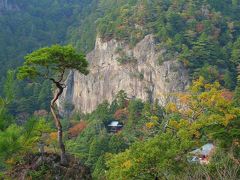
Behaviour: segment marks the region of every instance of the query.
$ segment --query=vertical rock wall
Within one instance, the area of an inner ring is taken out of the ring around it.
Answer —
[[[63,114],[67,111],[66,104],[73,104],[76,110],[84,112],[90,112],[94,110],[96,106],[106,100],[110,102],[114,99],[114,97],[120,90],[124,90],[128,94],[129,98],[139,98],[145,101],[148,100],[152,101],[158,99],[161,104],[165,104],[169,100],[168,98],[171,93],[184,91],[188,84],[188,72],[175,58],[170,61],[167,61],[159,65],[159,58],[164,54],[164,49],[157,50],[153,35],[147,35],[144,39],[137,44],[134,48],[130,48],[127,44],[115,40],[111,40],[107,42],[103,42],[99,37],[96,41],[95,49],[87,55],[87,58],[90,63],[90,73],[88,76],[84,76],[75,71],[70,73],[67,80],[67,87],[59,103],[60,112]]]

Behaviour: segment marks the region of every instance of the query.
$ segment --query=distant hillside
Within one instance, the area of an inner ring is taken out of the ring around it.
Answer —
[[[0,64],[1,62],[0,73],[2,79],[5,76],[6,70],[10,68],[14,68],[21,64],[23,59],[23,56],[37,48],[52,44],[58,43],[63,44],[67,42],[67,33],[70,26],[79,25],[80,21],[78,20],[81,19],[84,14],[85,9],[93,1],[89,0],[58,0],[54,1],[50,0],[43,0],[39,1],[33,0],[0,0]]]
[[[146,35],[152,33],[154,34],[160,48],[167,48],[166,55],[158,60],[160,64],[164,61],[171,59],[174,55],[178,54],[178,59],[184,63],[186,67],[190,69],[191,77],[194,78],[201,75],[210,81],[220,80],[223,85],[231,89],[236,85],[236,67],[239,62],[239,52],[237,56],[233,49],[239,49],[240,21],[240,2],[236,0],[206,0],[208,1],[200,0],[184,0],[180,1],[176,0],[154,0],[150,1],[144,0],[125,0],[121,1],[105,0],[100,0],[95,10],[85,19],[82,28],[72,29],[69,40],[77,47],[86,51],[93,49],[96,32],[101,37],[108,40],[113,38],[126,41],[133,46],[142,39]]]
[[[211,82],[218,80],[227,88],[232,89],[236,86],[237,68],[236,68],[240,61],[240,54],[239,50],[240,46],[240,6],[238,0],[180,0],[182,1],[174,0],[123,0],[119,1],[115,0],[74,0],[70,1],[64,0],[43,0],[39,1],[31,0],[0,0],[0,60],[1,64],[0,71],[0,83],[2,84],[5,78],[7,69],[19,66],[22,62],[23,56],[35,49],[44,46],[57,43],[63,44],[67,43],[71,43],[79,50],[86,52],[93,50],[97,34],[103,39],[107,41],[114,38],[120,41],[124,41],[133,47],[144,38],[147,34],[153,34],[156,42],[159,49],[166,49],[163,55],[158,60],[159,65],[171,59],[179,59],[189,71],[192,79],[194,79],[200,75]],[[23,92],[18,93],[20,97],[30,94],[28,89]],[[28,105],[36,100],[28,100]],[[30,87],[32,92],[34,87]],[[2,88],[0,88],[1,95]]]

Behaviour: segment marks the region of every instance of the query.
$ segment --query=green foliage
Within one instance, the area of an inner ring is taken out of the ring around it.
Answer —
[[[204,65],[195,72],[194,71],[193,77],[196,78],[200,76],[202,77],[209,82],[213,82],[217,79],[219,78],[219,72],[216,66],[212,66],[208,64],[204,64]],[[228,77],[229,74],[225,73],[225,79],[224,77],[225,82],[229,82],[228,83],[232,80],[231,77]],[[225,83],[225,85],[229,85],[227,84]]]
[[[122,90],[120,90],[117,94],[115,99],[116,99],[117,104],[119,108],[124,108],[126,106],[127,96],[126,92],[125,92]]]
[[[238,85],[235,89],[234,94],[234,104],[239,107],[240,107],[240,90],[239,83]]]
[[[232,90],[233,90],[235,85],[234,86],[235,83],[233,78],[232,78],[234,73],[229,72],[231,71],[226,70],[224,74],[224,86],[229,89]]]
[[[0,160],[3,165],[13,165],[18,161],[26,154],[32,152],[37,152],[38,147],[38,143],[41,141],[45,141],[43,134],[48,133],[51,131],[49,124],[43,119],[39,119],[33,118],[29,119],[27,123],[23,126],[19,126],[15,124],[13,124],[8,127],[4,131],[0,131]]]
[[[46,175],[47,173],[51,171],[51,169],[49,169],[48,165],[45,165],[45,164],[41,166],[40,167],[38,170],[30,171],[29,170],[28,174],[32,179],[40,179]]]
[[[54,105],[56,105],[56,102],[62,94],[64,89],[66,86],[64,82],[64,76],[67,70],[76,70],[82,74],[87,75],[88,73],[88,63],[83,54],[77,53],[75,49],[71,45],[67,46],[54,45],[50,47],[41,48],[25,56],[25,61],[23,65],[18,69],[18,73],[17,77],[20,79],[25,79],[27,78],[36,80],[38,77],[46,79],[51,81],[55,85],[58,90],[55,95],[53,100],[51,102],[51,111],[53,115],[55,121],[56,126],[58,129],[58,138],[59,146],[61,150],[61,161],[64,161],[66,163],[65,151],[65,147],[62,140],[62,127],[61,123],[59,119],[54,111]]]
[[[191,143],[188,143],[180,141],[170,133],[160,135],[148,141],[136,143],[123,153],[121,153],[110,158],[107,164],[109,168],[107,175],[107,179],[115,179],[116,176],[119,179],[153,179],[157,177],[164,179],[164,178],[168,178],[172,177],[180,170],[185,161],[181,162],[176,158],[178,154],[183,160],[186,156],[181,154],[181,153],[191,147]]]
[[[2,64],[0,71],[2,76],[1,83],[5,79],[6,69],[18,66],[22,63],[24,55],[38,48],[52,44],[70,42],[74,47],[83,52],[88,52],[93,49],[96,35],[97,34],[107,40],[113,38],[124,40],[133,45],[139,41],[147,34],[154,34],[158,46],[167,50],[166,57],[160,60],[162,61],[179,58],[189,70],[193,79],[207,71],[206,79],[209,78],[209,83],[217,79],[228,88],[234,89],[236,82],[236,66],[238,61],[239,47],[239,3],[234,0],[230,4],[228,0],[219,1],[215,0],[199,1],[188,1],[184,0],[177,2],[174,0],[169,1],[161,0],[146,1],[128,0],[113,2],[109,0],[75,0],[70,2],[62,1],[51,1],[47,0],[41,1],[30,1],[9,1],[10,4],[14,3],[18,8],[12,11],[4,10],[0,19],[1,28],[0,47],[0,57]],[[26,84],[21,82],[23,88],[18,89],[16,95],[20,102],[15,102],[12,109],[16,109],[20,107],[15,113],[22,111],[27,111],[31,113],[35,110],[43,108],[49,109],[45,102],[50,99],[51,93],[43,89],[40,94],[34,94],[32,89],[25,90]],[[132,57],[122,56],[121,62],[127,60]],[[210,69],[206,68],[202,71],[202,66],[210,66]],[[41,102],[37,103],[35,100],[40,96]],[[34,95],[34,99],[29,97]],[[61,17],[61,21],[57,20]],[[17,86],[21,85],[17,82]]]
[[[15,83],[14,79],[15,81],[15,72],[11,70],[8,70],[6,79],[4,85],[4,93],[6,100],[6,101],[11,102],[15,97],[16,92],[15,91],[16,87]]]
[[[46,80],[40,85],[42,86],[38,85],[34,85],[33,89],[34,87],[33,96],[35,96],[37,99],[38,104],[39,102],[39,109],[43,109],[47,110],[49,109],[49,105],[45,102],[50,102],[52,98],[52,89],[50,88],[51,86],[49,81],[47,80]]]
[[[239,169],[237,168],[237,159],[239,159],[239,143],[240,133],[239,129],[240,111],[239,106],[235,104],[230,91],[222,90],[218,81],[211,84],[207,83],[201,78],[194,82],[188,93],[179,96],[179,102],[184,109],[176,107],[176,104],[169,104],[165,109],[164,118],[161,124],[155,124],[151,121],[147,121],[147,127],[151,129],[155,126],[160,126],[162,130],[155,132],[154,136],[142,140],[137,140],[130,145],[129,149],[123,152],[106,157],[107,172],[106,175],[107,179],[133,179],[174,179],[178,178],[185,179],[204,179],[204,177],[235,177],[232,179],[239,177]],[[192,164],[187,161],[188,154],[195,147],[208,142],[212,142],[225,153],[224,158],[220,158],[216,153],[209,165],[207,165],[200,171],[201,166]],[[148,113],[151,112],[149,105],[144,106],[145,114],[149,117]],[[219,169],[224,169],[225,173],[220,173]],[[151,119],[158,121],[154,116]]]
[[[94,166],[100,156],[107,152],[108,148],[108,137],[106,133],[106,130],[104,133],[104,131],[96,137],[93,137],[93,139],[89,147],[88,158],[86,162],[86,164],[90,166],[91,167],[95,168],[95,166]]]
[[[105,179],[105,173],[106,169],[105,160],[105,156],[100,156],[97,161],[96,164],[95,168],[92,174],[95,180],[96,179]]]
[[[12,115],[10,115],[7,108],[7,104],[5,100],[0,97],[0,131],[4,131],[13,121],[13,119]]]
[[[157,116],[157,120],[161,118],[158,115],[160,106],[152,105],[148,103],[143,103],[141,100],[135,99],[128,100],[126,93],[122,90],[116,95],[115,99],[111,104],[104,102],[97,107],[97,109],[90,114],[86,115],[84,118],[87,122],[87,127],[79,135],[76,139],[73,139],[66,142],[67,147],[68,151],[81,159],[84,163],[92,168],[94,178],[99,179],[105,179],[105,172],[107,169],[105,163],[110,153],[117,154],[123,152],[128,148],[130,144],[139,140],[145,138],[152,136],[152,134],[145,130],[145,122],[149,120],[146,117],[146,113],[150,116]],[[122,131],[115,134],[111,134],[108,130],[108,124],[113,121],[119,112],[123,112],[125,116],[124,121],[122,118],[121,121],[124,125]]]
[[[83,45],[93,41],[97,34],[104,39],[107,40],[114,38],[118,40],[124,40],[133,46],[142,39],[146,34],[154,34],[158,46],[167,50],[167,57],[160,59],[160,64],[166,60],[179,58],[190,71],[193,80],[197,77],[203,66],[208,66],[215,67],[219,74],[217,77],[213,74],[209,73],[210,82],[218,79],[224,85],[221,78],[225,69],[233,73],[228,77],[229,82],[231,77],[232,86],[226,83],[227,87],[235,88],[236,83],[235,74],[236,68],[233,63],[237,61],[238,50],[239,22],[239,4],[232,0],[232,4],[225,0],[221,1],[211,0],[203,1],[199,0],[193,1],[188,1],[184,0],[177,2],[174,0],[167,1],[163,0],[144,1],[128,0],[113,2],[109,0],[104,0],[97,2],[92,1],[92,9],[88,11],[90,12],[89,18],[84,18],[82,26],[85,31],[78,32],[78,40],[73,44],[79,44]],[[129,62],[131,58],[124,54],[117,60],[121,63]],[[73,37],[76,37],[78,29],[73,28]],[[85,40],[91,31],[94,35],[89,36],[88,41]],[[91,22],[96,22],[96,24],[90,26]],[[91,29],[90,31],[86,31],[85,27]]]
[[[240,38],[238,38],[234,44],[233,43],[231,58],[232,62],[236,65],[238,65],[240,62]]]
[[[88,68],[88,63],[86,60],[84,55],[80,54],[78,54],[72,46],[68,46],[52,45],[54,46],[39,49],[24,57],[26,61],[25,61],[23,66],[19,68],[18,77],[20,79],[31,78],[35,78],[39,76],[50,80],[55,76],[61,78],[61,74],[65,72],[68,69],[75,69],[84,74],[88,74],[87,66]]]
[[[183,173],[179,176],[178,177],[182,179],[204,179],[208,178],[217,179],[239,179],[239,166],[236,160],[233,159],[229,153],[224,151],[224,149],[219,148],[211,160],[212,163],[206,166],[198,165],[194,165],[192,164],[187,166],[186,171],[186,173]]]
[[[0,135],[0,151],[1,149],[0,157],[1,161],[5,161],[8,159],[13,158],[14,154],[15,154],[23,150],[23,141],[21,141],[21,138],[22,128],[17,126],[18,125],[10,125],[6,130],[2,132],[1,130]],[[15,158],[17,158],[16,156]]]
[[[121,65],[131,63],[135,63],[136,61],[137,60],[133,57],[125,54],[121,56],[122,57],[117,58],[117,60]]]
[[[139,117],[141,116],[141,113],[143,109],[144,105],[141,100],[137,99],[138,100],[133,100],[129,102],[128,110],[129,114],[127,126],[128,130],[131,131],[133,130],[133,132],[135,128],[138,128],[137,124],[141,124],[140,121]]]
[[[122,152],[126,149],[127,149],[128,146],[123,135],[121,134],[115,134],[117,135],[112,135],[112,136],[109,141],[108,143],[109,151],[110,152],[114,154],[116,154]]]
[[[91,43],[91,49],[94,45],[94,23],[87,23],[92,27],[90,28],[86,27],[82,21],[84,17],[88,18],[89,12],[95,8],[96,0],[88,0],[58,1],[45,0],[39,1],[31,0],[27,1],[25,0],[21,1],[7,0],[8,6],[2,6],[0,12],[1,10],[0,24],[1,28],[0,33],[0,60],[1,64],[0,71],[1,78],[0,79],[0,84],[6,82],[6,73],[9,68],[13,69],[21,65],[23,61],[23,57],[28,53],[33,51],[39,48],[53,44],[64,44],[69,42],[82,51],[86,46],[81,43],[81,45],[75,44],[75,40],[81,39],[71,32],[76,30],[75,34],[78,33],[79,26],[84,27],[80,29],[88,29],[83,32],[88,32],[92,35],[88,35],[84,38],[92,39],[90,40],[84,41],[84,44]],[[49,110],[49,105],[45,102],[48,102],[52,95],[50,83],[46,82],[42,84],[49,86],[46,89],[35,84],[28,88],[25,87],[29,86],[29,81],[24,81],[20,82],[14,81],[15,87],[20,87],[15,89],[16,96],[15,100],[11,104],[11,113],[16,114],[24,112],[32,114],[35,110],[44,109]],[[0,87],[0,95],[3,96],[3,86]],[[38,87],[41,92],[32,92]],[[45,80],[41,79],[41,84]]]
[[[8,1],[18,5],[19,9],[15,11],[1,10],[0,25],[0,57],[2,64],[0,71],[2,76],[7,68],[20,65],[23,55],[36,49],[51,44],[71,42],[77,49],[83,52],[87,52],[93,49],[96,34],[105,40],[113,38],[126,41],[132,47],[147,34],[154,34],[155,39],[158,47],[167,51],[158,63],[173,59],[178,59],[188,68],[192,79],[196,79],[200,76],[204,77],[193,83],[188,93],[179,96],[178,104],[169,104],[164,108],[159,106],[157,102],[145,102],[135,99],[128,99],[125,91],[120,91],[112,103],[104,102],[92,113],[80,117],[87,121],[87,127],[74,139],[67,140],[67,150],[81,159],[81,161],[91,167],[95,179],[153,179],[157,177],[161,179],[200,179],[224,177],[217,173],[223,170],[227,172],[235,168],[235,160],[239,158],[240,87],[236,85],[237,67],[240,62],[240,24],[240,18],[239,2],[235,0],[201,0],[191,1],[183,0],[179,1],[173,0],[123,0],[119,1],[105,0],[74,0],[70,2],[62,1],[18,1]],[[37,151],[37,144],[46,140],[44,134],[50,132],[49,124],[42,120],[31,119],[23,126],[14,125],[12,114],[23,112],[33,113],[37,109],[49,109],[47,103],[51,98],[51,85],[49,80],[42,79],[60,78],[59,75],[67,69],[76,69],[87,75],[87,63],[84,56],[78,53],[70,46],[55,45],[50,47],[42,48],[26,56],[24,65],[20,67],[18,77],[22,79],[28,77],[38,79],[42,84],[29,81],[22,83],[15,81],[14,72],[9,71],[5,79],[4,91],[6,99],[0,99],[0,168],[5,168],[7,163],[11,165],[22,158],[25,153]],[[188,164],[186,155],[193,147],[200,146],[209,141],[224,150],[224,158],[217,154],[207,168]],[[123,122],[123,130],[116,134],[109,134],[107,124],[116,119]],[[137,61],[124,53],[120,48],[115,51],[121,56],[118,60],[121,64]],[[47,169],[42,169],[37,172],[31,172],[33,177],[39,178]],[[70,126],[69,121],[64,119],[64,131]],[[231,90],[235,88],[234,98],[232,92],[222,89],[221,85]],[[124,118],[116,118],[120,114],[124,114]],[[69,110],[73,108],[70,104],[66,104]],[[178,108],[180,103],[184,108]],[[225,179],[234,179],[229,176]],[[214,82],[219,79],[220,83]],[[144,78],[139,74],[140,79]]]
[[[86,162],[87,161],[90,148],[90,145],[94,139],[94,137],[98,136],[101,132],[101,131],[105,131],[104,127],[103,122],[99,122],[98,120],[92,119],[91,120],[87,125],[87,128],[81,133],[80,134],[77,138],[72,140],[66,141],[66,146],[67,150],[73,154],[78,157],[84,162]]]
[[[1,64],[0,71],[1,77],[5,75],[8,68],[15,68],[22,64],[24,55],[41,47],[58,43],[62,44],[67,42],[70,38],[68,35],[73,27],[77,27],[81,26],[81,19],[87,15],[91,6],[88,6],[95,1],[93,0],[76,0],[70,1],[62,0],[64,1],[56,0],[58,1],[46,0],[39,1],[33,0],[24,0],[20,1],[12,0],[8,0],[8,6],[3,6],[1,10],[0,24],[1,28],[0,33],[0,60]],[[6,8],[8,7],[15,7],[13,8]]]
[[[3,86],[4,88],[4,95],[6,107],[10,114],[15,115],[16,115],[23,112],[26,113],[32,114],[35,110],[43,109],[48,110],[50,106],[45,102],[49,102],[52,98],[52,96],[51,85],[49,81],[41,79],[43,82],[41,86],[40,83],[19,82],[16,78],[16,74],[13,70],[9,70]]]

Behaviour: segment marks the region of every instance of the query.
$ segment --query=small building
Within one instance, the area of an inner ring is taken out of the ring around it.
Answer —
[[[200,148],[195,150],[189,153],[192,155],[189,160],[189,162],[193,163],[208,164],[209,164],[211,158],[215,151],[215,146],[211,143],[207,143],[209,144],[206,144]]]
[[[108,126],[109,132],[114,133],[116,133],[122,130],[123,126],[123,124],[118,121],[112,121]]]

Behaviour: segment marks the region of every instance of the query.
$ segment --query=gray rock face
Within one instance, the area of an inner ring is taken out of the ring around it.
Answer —
[[[147,35],[144,39],[137,44],[134,48],[130,48],[127,44],[115,40],[111,40],[107,42],[103,42],[100,38],[97,38],[95,48],[92,52],[86,56],[90,63],[90,74],[87,76],[82,75],[76,71],[69,74],[67,81],[67,86],[61,99],[58,103],[61,114],[67,111],[65,104],[73,104],[76,110],[84,112],[90,112],[94,110],[98,104],[102,103],[105,100],[112,102],[115,96],[120,90],[124,90],[128,94],[129,98],[139,98],[145,101],[148,100],[152,101],[158,99],[160,103],[164,105],[169,100],[169,96],[171,93],[184,91],[188,84],[188,72],[177,60],[173,60],[165,62],[160,66],[158,60],[163,54],[165,49],[157,50],[153,35]]]

